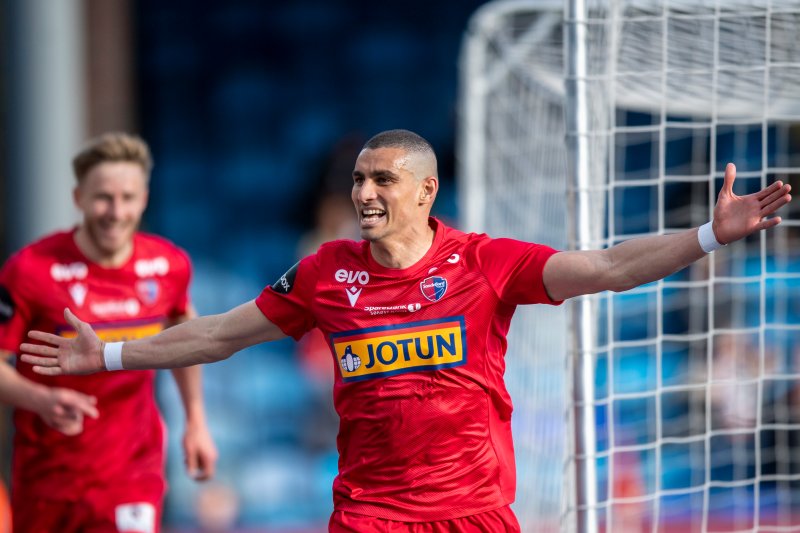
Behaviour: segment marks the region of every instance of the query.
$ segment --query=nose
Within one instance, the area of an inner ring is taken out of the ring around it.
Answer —
[[[112,198],[108,203],[107,215],[111,218],[116,220],[120,217],[123,209],[123,200],[118,198]]]
[[[376,197],[376,188],[372,180],[366,179],[361,183],[354,186],[354,192],[356,197],[359,202],[363,203],[367,203]]]

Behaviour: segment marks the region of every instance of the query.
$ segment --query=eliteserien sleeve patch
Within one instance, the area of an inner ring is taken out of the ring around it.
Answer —
[[[294,286],[295,279],[299,266],[299,262],[293,266],[274,283],[271,287],[275,292],[282,294],[289,294]]]
[[[4,286],[0,285],[0,324],[9,321],[14,316],[15,308],[14,302],[9,291]]]

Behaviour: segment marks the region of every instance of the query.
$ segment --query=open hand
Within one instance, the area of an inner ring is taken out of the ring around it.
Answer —
[[[53,334],[35,330],[29,332],[29,337],[48,344],[39,344],[23,343],[20,347],[21,360],[33,365],[33,371],[39,374],[53,376],[73,374],[88,374],[104,370],[103,348],[104,344],[88,324],[77,318],[69,309],[65,309],[64,314],[66,321],[78,332],[75,338],[69,339]]]
[[[736,175],[735,164],[729,163],[726,167],[723,186],[719,194],[714,211],[712,228],[718,242],[725,244],[741,239],[754,232],[766,229],[778,225],[781,221],[781,217],[766,218],[791,201],[791,186],[778,181],[755,193],[743,196],[738,196],[733,193],[733,185]]]

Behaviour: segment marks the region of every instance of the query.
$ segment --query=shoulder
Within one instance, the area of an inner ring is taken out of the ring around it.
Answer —
[[[68,246],[73,246],[71,232],[58,232],[46,236],[22,248],[13,254],[5,263],[0,271],[0,284],[4,285],[18,296],[39,294],[49,289],[54,281],[58,281],[66,277],[78,275],[86,275],[86,265],[82,263],[74,263],[74,258]]]
[[[313,255],[324,261],[325,259],[336,258],[340,259],[348,257],[356,257],[362,255],[364,250],[365,241],[358,242],[346,239],[325,242],[320,246],[317,252]]]
[[[465,232],[454,228],[442,225],[443,237],[442,242],[443,248],[448,249],[459,248],[461,254],[466,256],[476,254],[483,246],[495,240],[483,233]]]
[[[323,250],[328,251],[357,251],[362,249],[364,241],[356,241],[348,239],[338,239],[340,240],[335,240],[324,243],[319,247],[318,253]]]
[[[63,231],[47,235],[25,246],[12,254],[6,262],[6,268],[35,268],[44,264],[49,264],[60,260],[64,261],[66,247],[71,245],[72,233],[68,231]]]
[[[135,262],[134,267],[140,276],[148,274],[151,270],[155,273],[165,274],[164,269],[174,272],[186,271],[191,269],[191,259],[186,251],[168,239],[154,234],[139,232],[134,236],[135,248]]]

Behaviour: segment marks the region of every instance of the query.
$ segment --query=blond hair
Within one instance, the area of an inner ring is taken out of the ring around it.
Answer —
[[[105,162],[130,162],[140,165],[148,179],[153,166],[153,162],[149,148],[146,142],[138,136],[119,132],[113,132],[104,134],[90,140],[79,153],[75,155],[72,161],[73,170],[76,180],[80,183],[94,166]]]

